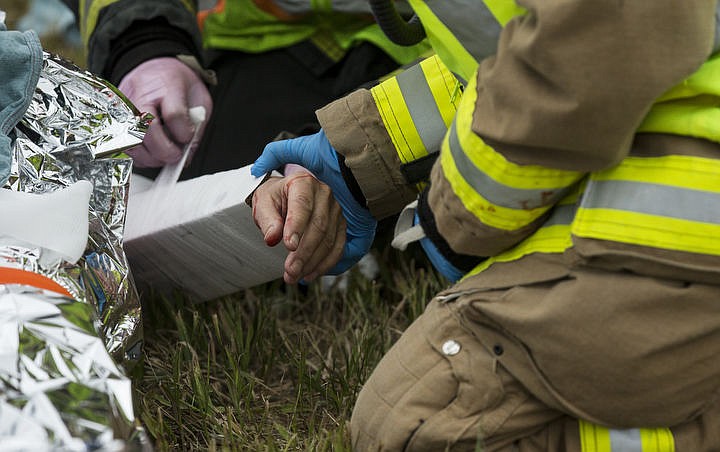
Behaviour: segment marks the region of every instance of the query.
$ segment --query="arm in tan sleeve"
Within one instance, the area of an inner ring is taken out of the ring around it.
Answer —
[[[526,0],[522,4],[528,11],[527,15],[511,20],[501,34],[497,54],[480,63],[472,94],[467,89],[443,146],[441,158],[435,166],[428,200],[440,233],[455,252],[485,256],[493,255],[517,243],[538,228],[549,209],[589,172],[614,165],[626,156],[637,128],[655,100],[698,68],[709,55],[714,36],[716,3],[712,1],[694,1],[613,2],[597,0],[556,1]]]
[[[356,179],[371,211],[378,219],[397,212],[408,203],[416,198],[418,191],[429,178],[430,169],[439,152],[442,140],[453,118],[462,94],[462,85],[436,56],[432,56],[381,82],[370,90],[361,89],[331,104],[317,112],[317,116],[333,147],[345,157],[345,163]]]

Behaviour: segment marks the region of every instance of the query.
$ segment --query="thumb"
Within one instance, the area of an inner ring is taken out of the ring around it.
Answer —
[[[255,161],[251,168],[251,174],[256,177],[258,177],[291,162],[285,160],[286,154],[285,149],[289,147],[285,143],[289,140],[282,140],[269,143],[265,147],[261,155]]]

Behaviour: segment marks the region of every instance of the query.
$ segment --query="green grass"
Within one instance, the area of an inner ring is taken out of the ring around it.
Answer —
[[[160,450],[176,450],[341,451],[350,449],[348,426],[354,401],[361,386],[383,354],[444,283],[421,257],[418,265],[414,257],[401,256],[393,250],[376,253],[381,263],[381,276],[374,282],[353,271],[347,292],[323,292],[319,284],[311,284],[305,294],[296,287],[276,282],[209,303],[193,305],[184,302],[180,295],[174,300],[145,296],[145,371],[143,379],[136,386],[136,407],[138,415]]]

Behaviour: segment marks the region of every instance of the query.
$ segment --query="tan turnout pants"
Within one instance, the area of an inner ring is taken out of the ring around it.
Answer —
[[[531,394],[499,364],[495,357],[497,350],[489,350],[461,325],[451,305],[431,301],[423,315],[412,324],[384,357],[362,389],[353,412],[351,424],[353,446],[355,451],[432,451],[455,450],[510,451],[582,451],[577,420],[544,404]],[[720,451],[720,403],[693,421],[671,428],[677,452]]]

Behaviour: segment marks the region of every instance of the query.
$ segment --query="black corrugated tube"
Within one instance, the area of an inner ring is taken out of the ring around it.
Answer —
[[[383,32],[387,35],[390,40],[399,45],[406,46],[410,46],[418,43],[425,38],[425,32],[416,14],[407,22],[397,11],[394,4],[394,0],[369,0],[370,5],[376,20]]]

